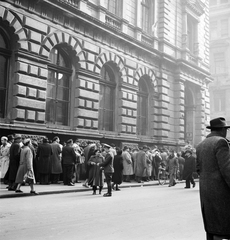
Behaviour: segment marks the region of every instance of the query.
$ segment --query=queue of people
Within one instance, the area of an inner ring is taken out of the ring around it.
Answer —
[[[21,135],[16,134],[7,137],[3,136],[1,140],[0,154],[1,180],[8,185],[8,190],[11,191],[21,192],[21,186],[27,183],[30,185],[32,194],[37,194],[34,189],[34,183],[45,185],[62,183],[68,186],[73,186],[79,182],[82,172],[84,172],[84,187],[92,187],[94,195],[98,188],[100,195],[106,181],[108,192],[102,196],[112,196],[112,189],[119,191],[119,186],[123,181],[128,182],[135,181],[139,183],[146,181],[150,181],[157,180],[159,168],[162,163],[166,166],[170,177],[169,187],[176,185],[176,179],[186,179],[186,188],[190,188],[190,182],[194,188],[195,184],[193,179],[193,175],[195,163],[195,159],[192,155],[191,148],[186,150],[185,152],[176,154],[175,150],[160,149],[155,146],[152,149],[145,145],[139,148],[130,149],[127,145],[121,149],[113,144],[109,145],[90,141],[86,144],[82,145],[77,139],[74,143],[72,138],[62,145],[58,136],[55,136],[51,141],[45,137],[39,142],[27,138],[23,140]]]

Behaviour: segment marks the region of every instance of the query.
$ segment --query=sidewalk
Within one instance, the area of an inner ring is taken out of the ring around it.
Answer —
[[[35,184],[35,189],[39,194],[40,195],[54,194],[67,193],[75,192],[92,191],[92,188],[87,188],[81,185],[85,182],[83,180],[82,183],[77,183],[73,186],[66,186],[62,184],[64,183],[57,184],[43,185]],[[24,193],[16,193],[13,191],[8,191],[8,189],[6,189],[7,185],[1,183],[0,186],[0,198],[11,198],[16,197],[35,196],[31,194],[30,193],[30,188],[27,184],[27,186],[22,186],[21,189]],[[151,181],[142,183],[138,183],[134,181],[130,183],[124,182],[120,185],[120,188],[136,187],[153,186],[158,186],[159,184],[157,180],[153,180],[155,181]],[[106,189],[106,182],[105,184],[103,189]],[[184,183],[184,181],[179,181],[181,182],[176,182],[179,183]],[[168,186],[167,182],[164,186]]]

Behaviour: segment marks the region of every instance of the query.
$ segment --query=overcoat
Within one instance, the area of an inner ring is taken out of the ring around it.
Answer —
[[[153,158],[151,153],[147,152],[146,155],[146,170],[144,172],[143,177],[150,177],[151,175],[152,170],[152,166]]]
[[[191,155],[190,157],[185,156],[185,159],[183,173],[183,179],[186,180],[186,179],[191,177],[194,171],[195,173],[196,171],[196,161],[195,157]],[[179,161],[179,158],[178,159]],[[179,166],[180,168],[180,165]]]
[[[144,171],[145,171],[147,166],[146,165],[146,153],[144,151],[140,150],[136,155],[136,163],[135,176],[139,177],[143,177]]]
[[[20,160],[20,156],[21,148],[20,144],[15,142],[15,143],[12,144],[10,148],[10,153],[9,170],[9,180],[11,181],[15,181],[15,180],[17,173],[19,165]]]
[[[37,151],[38,163],[38,172],[42,174],[49,174],[51,170],[51,161],[52,149],[49,143],[41,143],[38,147]]]
[[[92,166],[89,169],[89,174],[88,185],[93,186],[100,186],[102,187],[104,183],[104,179],[102,170],[101,170],[99,165],[97,165],[98,163],[101,164],[104,160],[105,159],[101,156],[92,155],[88,161],[88,165]]]
[[[112,176],[112,181],[116,184],[120,184],[122,183],[123,173],[123,159],[121,155],[116,155],[114,158],[114,164],[113,162],[114,169],[113,178]]]
[[[122,152],[123,164],[123,175],[131,175],[135,174],[133,172],[133,168],[132,159],[130,153],[126,151],[124,151]]]
[[[56,142],[53,142],[51,145],[52,151],[53,155],[52,153],[51,160],[51,173],[54,174],[58,174],[62,173],[61,156],[62,155],[60,155],[62,151],[61,148],[60,144]]]
[[[219,135],[218,132],[211,132],[204,141],[199,144],[196,149],[197,157],[197,171],[200,176],[200,193],[201,209],[203,217],[204,225],[206,232],[213,234],[226,235],[230,235],[230,157],[229,146],[227,140]]]
[[[18,183],[23,183],[25,173],[26,174],[29,170],[30,172],[30,177],[32,180],[34,184],[35,182],[35,180],[33,168],[33,154],[29,146],[24,146],[21,151],[20,156],[20,162],[15,182]]]
[[[4,178],[5,175],[8,169],[9,165],[9,157],[10,149],[11,145],[8,143],[7,142],[5,146],[1,145],[0,148],[0,166],[1,174],[0,178]]]

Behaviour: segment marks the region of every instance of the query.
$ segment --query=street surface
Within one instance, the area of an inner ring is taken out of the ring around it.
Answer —
[[[83,192],[47,195],[16,198],[0,199],[0,240],[35,240],[39,239],[46,240],[52,239],[59,240],[79,239],[84,240],[96,239],[117,240],[146,240],[150,239],[159,240],[205,240],[205,234],[201,215],[199,198],[198,185],[193,189],[184,189],[184,184],[177,184],[175,187],[157,186],[124,188],[120,191],[114,191],[111,198],[106,198],[99,195],[92,195],[91,191]]]

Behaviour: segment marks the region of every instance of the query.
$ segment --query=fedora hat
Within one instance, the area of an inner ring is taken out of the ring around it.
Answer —
[[[205,127],[208,129],[219,128],[230,128],[230,126],[226,124],[226,122],[225,118],[221,117],[213,119],[210,121],[210,126]]]
[[[14,138],[15,140],[20,139],[23,137],[19,134],[15,134]]]

